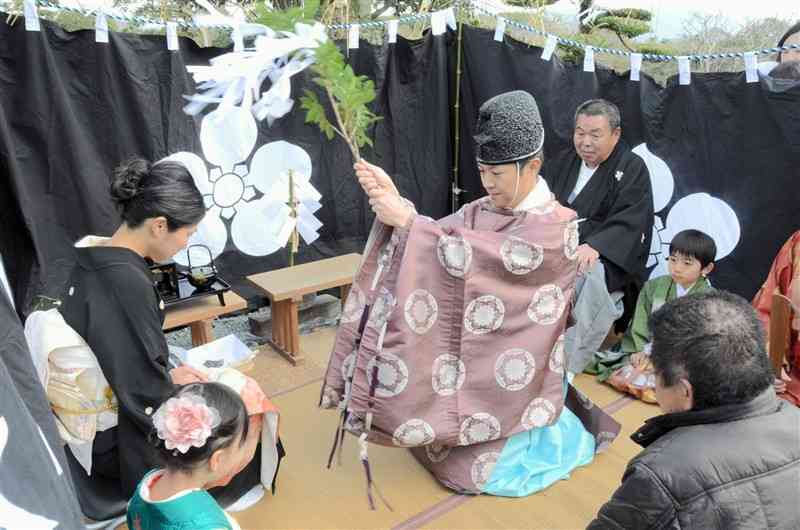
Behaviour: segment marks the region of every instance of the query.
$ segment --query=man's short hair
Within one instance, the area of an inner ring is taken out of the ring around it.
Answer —
[[[780,39],[777,44],[778,48],[784,46],[787,40],[796,33],[800,33],[800,21],[789,28],[783,35]],[[778,62],[781,62],[782,54],[784,52],[778,52]]]
[[[606,116],[611,129],[613,131],[621,126],[621,121],[620,112],[617,106],[612,102],[602,99],[592,99],[581,104],[576,110],[573,123],[577,124],[578,115],[595,116]]]
[[[708,235],[700,230],[691,229],[681,231],[672,238],[669,249],[670,255],[677,254],[697,259],[703,268],[715,261],[717,250],[714,240]]]
[[[674,386],[683,377],[692,384],[694,400],[693,409],[700,410],[750,401],[772,385],[774,377],[766,350],[762,326],[750,304],[739,296],[723,291],[712,291],[683,296],[666,304],[651,316],[649,323],[653,339],[651,358],[655,373],[666,387]]]
[[[788,61],[780,63],[769,72],[769,76],[774,79],[800,80],[800,61]]]

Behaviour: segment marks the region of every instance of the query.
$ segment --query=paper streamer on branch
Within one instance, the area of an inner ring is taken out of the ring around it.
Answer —
[[[291,77],[307,68],[314,60],[314,50],[327,39],[325,27],[320,24],[310,25],[297,23],[294,32],[275,32],[265,26],[257,24],[241,24],[237,26],[244,40],[252,37],[254,44],[241,51],[224,54],[211,60],[209,66],[193,66],[187,67],[198,86],[198,93],[187,97],[189,103],[183,108],[187,114],[196,115],[204,111],[208,105],[218,105],[223,109],[240,107],[252,113],[258,121],[267,120],[268,125],[292,110],[294,102],[291,98]],[[262,83],[268,79],[272,83],[267,91],[261,92]]]

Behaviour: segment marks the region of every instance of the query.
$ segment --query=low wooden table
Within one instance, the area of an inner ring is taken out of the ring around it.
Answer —
[[[247,308],[247,303],[243,298],[231,291],[224,293],[225,305],[221,305],[217,296],[210,296],[191,301],[185,302],[175,306],[167,307],[163,329],[167,330],[185,325],[189,325],[191,331],[192,343],[195,347],[214,340],[212,322],[214,318]]]
[[[361,262],[361,255],[354,253],[248,276],[247,278],[264,291],[271,301],[272,320],[272,346],[294,366],[304,362],[299,346],[299,320],[298,309],[304,295],[322,290],[340,287],[342,304],[346,300],[351,284]]]

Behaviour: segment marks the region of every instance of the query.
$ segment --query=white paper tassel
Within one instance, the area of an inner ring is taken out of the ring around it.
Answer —
[[[23,8],[25,20],[25,29],[28,31],[40,31],[40,25],[37,8],[35,0],[24,0]]]
[[[543,51],[541,55],[541,59],[545,61],[550,61],[553,54],[556,48],[557,44],[557,37],[554,35],[548,35]]]
[[[241,25],[238,25],[233,27],[231,34],[231,38],[233,42],[233,52],[239,52],[244,51],[244,37]]]
[[[595,72],[594,49],[590,46],[586,46],[584,50],[585,50],[583,69],[586,72]]]
[[[109,32],[108,27],[107,18],[105,14],[101,9],[97,13],[95,22],[96,38],[96,43],[109,43]]]
[[[450,7],[445,10],[447,25],[453,30],[457,30],[457,22],[455,14],[453,7]]]
[[[497,17],[497,22],[494,37],[494,41],[502,42],[505,31],[506,25],[506,20],[501,17]]]
[[[642,54],[638,53],[632,53],[630,57],[630,81],[640,81],[640,74],[642,62]]]
[[[358,49],[359,47],[360,26],[358,24],[354,24],[350,26],[348,34],[348,49]]]
[[[398,26],[399,24],[398,20],[391,20],[387,22],[386,29],[387,27],[388,41],[390,43],[396,43],[397,41]]]
[[[753,83],[758,82],[758,61],[757,57],[754,52],[745,52],[744,55],[744,60],[746,76],[746,83]]]
[[[434,35],[441,35],[445,33],[447,25],[446,14],[444,11],[437,11],[431,14],[431,33]]]
[[[691,71],[689,59],[687,56],[679,56],[678,59],[679,85],[689,85],[691,82]]]
[[[179,45],[177,31],[177,23],[173,22],[166,22],[166,31],[167,49],[171,51],[175,51],[179,50]]]

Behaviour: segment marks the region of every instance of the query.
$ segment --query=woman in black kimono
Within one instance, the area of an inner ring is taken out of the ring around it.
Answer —
[[[171,370],[167,369],[168,347],[162,329],[164,318],[164,304],[155,287],[145,257],[158,261],[167,261],[185,246],[205,214],[204,202],[188,170],[181,163],[164,161],[153,164],[137,158],[116,169],[110,193],[121,210],[122,224],[111,238],[86,238],[76,246],[77,263],[71,274],[60,310],[65,320],[88,343],[118,401],[118,426],[96,433],[92,452],[92,473],[121,482],[122,492],[130,498],[142,476],[158,465],[156,449],[147,441],[152,425],[151,415],[177,385],[206,379],[202,373],[185,366]],[[254,449],[261,429],[259,425],[252,431],[255,459],[226,486],[211,491],[224,507],[259,482],[260,452]]]

